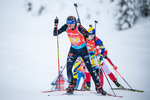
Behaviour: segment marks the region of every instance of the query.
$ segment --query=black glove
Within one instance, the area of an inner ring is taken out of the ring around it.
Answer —
[[[86,38],[90,37],[89,36],[88,33],[85,33],[84,36]]]
[[[78,23],[80,23],[80,19],[78,17],[77,21],[78,19]]]
[[[101,63],[103,59],[103,58],[100,57],[99,62]]]
[[[59,21],[59,19],[57,17],[54,21],[55,25],[57,25]]]
[[[56,83],[51,83],[51,85],[56,85]]]
[[[106,60],[107,58],[107,54],[105,54],[103,55]]]

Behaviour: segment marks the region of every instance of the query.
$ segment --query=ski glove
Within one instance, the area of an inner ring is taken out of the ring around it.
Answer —
[[[88,33],[84,33],[84,37],[87,38],[89,37]]]
[[[104,58],[107,59],[107,54],[104,54]]]
[[[100,57],[99,62],[102,63],[103,58],[101,58]]]
[[[52,82],[51,85],[56,85],[56,83]]]
[[[57,25],[59,21],[59,19],[57,17],[54,21],[55,25]]]
[[[78,23],[80,23],[80,19],[78,17],[77,21],[78,19]]]
[[[103,56],[100,54],[99,62],[101,63],[103,59]]]
[[[103,60],[103,56],[104,55],[100,54],[100,59],[98,60]]]

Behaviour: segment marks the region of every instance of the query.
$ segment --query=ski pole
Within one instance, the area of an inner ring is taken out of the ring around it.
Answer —
[[[62,75],[63,70],[64,70],[66,66],[66,64],[60,72],[59,77],[61,73]],[[59,79],[59,82],[60,82],[60,79],[59,78],[60,78],[61,77],[58,78],[56,79],[55,85],[57,81],[58,79]],[[50,91],[53,90],[54,86],[54,85],[53,85]],[[59,86],[59,88],[60,88],[60,87]]]
[[[81,24],[81,23],[79,15],[77,8],[78,7],[77,3],[74,3],[75,9],[76,7],[76,11],[78,18],[80,26]],[[86,41],[86,37],[84,37],[85,41]],[[86,45],[87,51],[88,49]],[[86,42],[86,43],[87,43],[88,42]],[[89,52],[88,53],[89,55]]]
[[[107,76],[102,67],[101,64],[99,64],[104,74],[106,79],[107,79],[107,83],[108,81],[110,88],[111,86],[111,89],[115,96],[116,96],[116,95],[113,89],[112,88],[112,87],[109,80],[108,80]]]
[[[111,87],[111,90],[112,90],[113,94],[116,96],[116,95],[113,89],[113,90],[109,80],[108,80],[106,73],[104,71],[98,59],[97,59],[100,66],[105,76],[105,77],[107,79],[107,81],[110,87]],[[96,55],[95,55],[96,56]],[[97,58],[97,57],[96,58]]]
[[[76,7],[76,11],[78,18],[80,25],[81,23],[79,15],[77,8],[78,7],[77,3],[74,3],[75,9]]]
[[[58,69],[59,81],[59,91],[60,89],[60,66],[59,53],[59,43],[58,30],[58,23],[56,26],[57,30],[56,28],[57,32],[57,49],[58,61]],[[56,19],[59,19],[57,17],[56,15]]]
[[[100,62],[97,57],[95,53],[94,52],[94,48],[93,50],[92,46],[90,46],[94,54],[94,55],[96,58],[98,62],[98,63],[102,70],[105,76],[108,83],[109,83],[109,87],[110,86],[112,91],[115,96],[116,96],[116,95],[113,89],[112,88],[112,87],[109,80],[108,80],[107,76],[104,71],[100,63]]]
[[[128,86],[132,89],[132,88],[128,83],[121,75],[115,68],[114,64],[111,62],[109,58],[105,59],[110,63],[115,71],[116,72],[117,72],[119,76],[123,79]]]
[[[94,23],[95,21],[95,36],[94,34],[95,37],[94,38],[96,42],[96,24],[99,22],[95,20]]]

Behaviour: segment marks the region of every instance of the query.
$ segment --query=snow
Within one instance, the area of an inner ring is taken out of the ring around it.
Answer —
[[[58,75],[57,68],[57,50],[56,37],[52,36],[54,24],[53,23],[56,16],[58,16],[59,20],[59,27],[65,23],[67,16],[72,15],[77,16],[73,4],[78,3],[78,8],[80,16],[83,25],[87,30],[89,24],[94,24],[94,19],[98,20],[97,29],[97,36],[103,40],[105,46],[108,50],[108,55],[112,60],[114,64],[118,66],[118,70],[120,73],[132,87],[132,88],[144,90],[144,93],[140,93],[127,91],[114,91],[118,95],[123,95],[123,100],[139,100],[143,99],[146,100],[150,99],[150,91],[149,87],[150,81],[149,69],[150,61],[149,63],[150,53],[150,42],[149,40],[150,36],[149,31],[150,33],[150,18],[143,19],[141,18],[132,29],[130,29],[123,31],[116,31],[114,23],[115,21],[114,12],[111,11],[116,8],[114,8],[115,3],[110,4],[109,0],[102,1],[102,0],[93,1],[79,0],[68,0],[64,1],[60,0],[55,0],[51,1],[45,0],[41,0],[33,1],[35,4],[33,11],[28,13],[25,8],[25,2],[30,0],[12,0],[14,1],[3,0],[0,4],[0,67],[0,100],[46,100],[53,99],[58,100],[63,99],[67,100],[84,99],[89,100],[93,99],[114,100],[120,99],[122,98],[117,98],[102,96],[90,95],[56,96],[48,96],[48,94],[42,94],[41,91],[44,90],[50,90],[51,88],[50,82]],[[67,36],[65,33],[59,36],[60,56],[60,62],[61,66],[64,66],[66,62],[67,54],[69,50],[70,44]],[[36,6],[41,4],[46,5],[47,9],[41,17],[37,15],[38,6]],[[107,92],[112,93],[108,84],[106,80],[105,81],[104,88]],[[123,86],[128,87],[122,79],[117,75],[119,81]],[[92,14],[88,20],[87,18],[88,14]],[[66,70],[64,70],[64,74],[66,77]],[[115,73],[109,64],[111,70]],[[92,85],[92,89],[94,90],[94,85]],[[113,87],[116,86],[111,82]]]

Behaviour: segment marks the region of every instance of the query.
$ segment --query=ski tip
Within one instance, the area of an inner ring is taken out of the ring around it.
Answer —
[[[123,96],[114,96],[116,97],[123,98]]]
[[[121,89],[123,88],[111,88],[114,90],[123,90],[136,92],[145,92],[142,90],[133,89],[125,88]]]
[[[108,96],[116,97],[123,98],[123,96],[120,96],[107,93]]]

